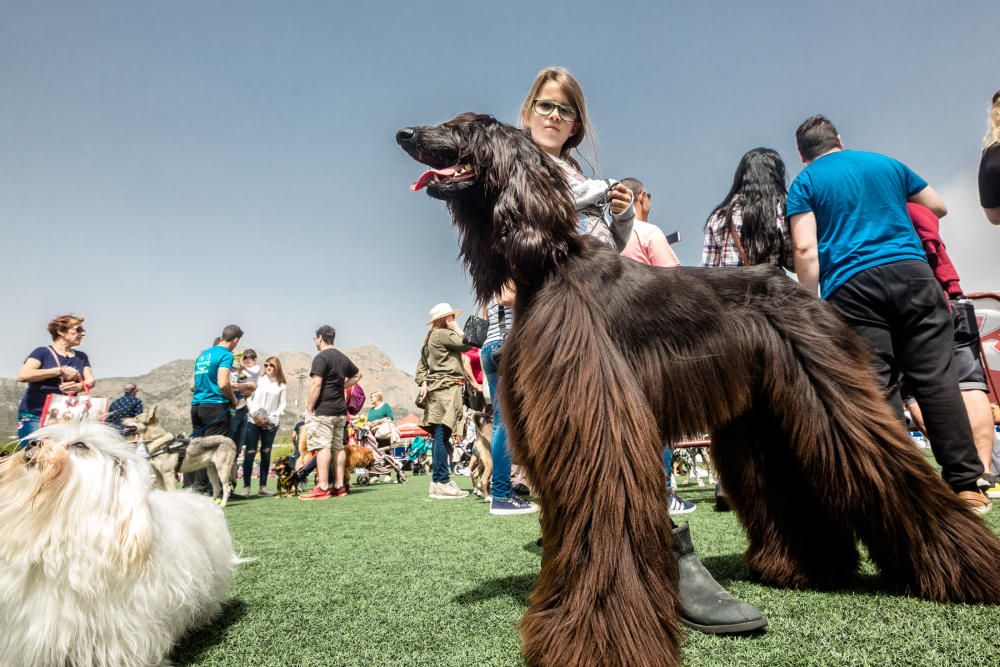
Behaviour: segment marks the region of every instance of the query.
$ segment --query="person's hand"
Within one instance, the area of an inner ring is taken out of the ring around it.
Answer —
[[[633,201],[633,196],[630,190],[620,183],[617,183],[609,189],[608,194],[610,200],[611,210],[613,214],[618,215],[624,212]]]
[[[72,382],[62,382],[59,387],[61,393],[66,394],[76,394],[83,390],[83,382],[74,381]]]
[[[80,379],[80,375],[78,371],[74,368],[69,366],[60,366],[60,378],[68,382],[78,381]]]
[[[424,400],[428,392],[428,387],[425,381],[421,386],[419,392],[419,399]]]

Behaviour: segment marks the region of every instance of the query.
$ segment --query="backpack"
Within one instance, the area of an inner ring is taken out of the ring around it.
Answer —
[[[366,395],[360,384],[356,384],[347,390],[347,395],[346,399],[348,415],[352,416],[358,414],[365,405]]]

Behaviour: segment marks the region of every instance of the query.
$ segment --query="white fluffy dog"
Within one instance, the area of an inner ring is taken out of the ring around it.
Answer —
[[[207,624],[218,615],[229,588],[233,566],[237,563],[222,510],[209,499],[184,492],[150,491],[150,467],[111,429],[98,425],[70,424],[39,429],[29,446],[0,462],[0,665],[7,667],[120,667],[165,665],[168,652],[187,631]]]

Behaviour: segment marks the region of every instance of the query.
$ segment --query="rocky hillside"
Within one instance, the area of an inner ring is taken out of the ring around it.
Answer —
[[[147,408],[155,403],[159,405],[159,413],[169,429],[178,432],[190,432],[190,394],[188,383],[194,363],[193,359],[172,361],[138,377],[99,377],[95,395],[115,397],[120,396],[122,387],[131,381],[140,388],[140,397]],[[374,345],[342,350],[350,357],[363,373],[361,384],[368,395],[380,389],[398,417],[402,417],[412,410],[416,389],[412,376],[396,367],[387,355]],[[303,392],[308,386],[308,373],[312,356],[298,351],[286,351],[276,354],[281,360],[288,384],[288,408],[282,424],[282,432],[291,428],[302,409],[304,397]],[[16,435],[17,406],[25,388],[12,379],[0,379],[0,436],[5,443]],[[258,350],[259,362],[269,355]]]

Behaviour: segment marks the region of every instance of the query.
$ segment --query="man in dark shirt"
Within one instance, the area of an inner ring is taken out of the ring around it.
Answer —
[[[135,417],[142,413],[143,409],[142,401],[137,397],[138,389],[135,384],[130,383],[125,385],[122,396],[112,402],[109,408],[107,423],[120,432],[123,430],[122,420]]]
[[[335,330],[328,324],[317,329],[314,341],[319,352],[313,360],[310,372],[311,380],[305,407],[307,446],[308,450],[316,454],[318,485],[309,492],[299,497],[303,500],[319,500],[346,495],[344,471],[346,460],[344,437],[347,415],[345,391],[360,380],[362,374],[350,359],[334,348]],[[335,466],[334,485],[330,486],[330,466],[332,460]]]

